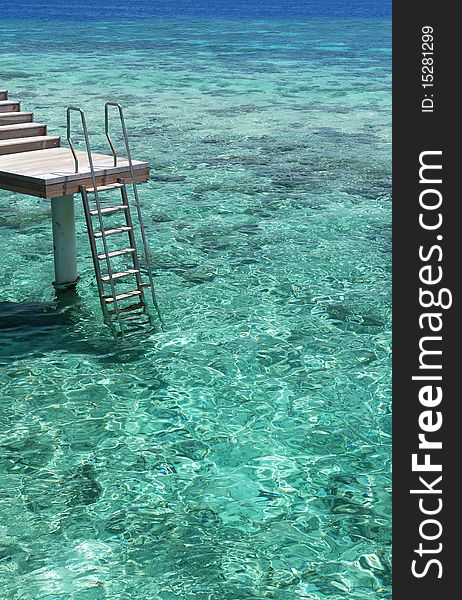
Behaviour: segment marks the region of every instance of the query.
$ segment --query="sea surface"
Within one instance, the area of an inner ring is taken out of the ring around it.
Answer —
[[[0,88],[5,88],[54,133],[65,135],[65,108],[73,104],[85,108],[95,149],[104,151],[103,104],[109,98],[124,104],[134,156],[152,163],[151,181],[139,188],[155,269],[158,298],[165,322],[164,330],[116,340],[102,322],[81,204],[76,202],[80,284],[76,293],[54,298],[50,203],[0,190],[0,600],[236,600],[240,599],[373,600],[391,597],[390,403],[391,177],[391,23],[373,13],[350,17],[271,15],[259,18],[195,16],[161,18],[146,11],[144,18],[105,18],[99,2],[89,19],[59,20],[59,13],[33,11],[45,3],[26,3],[30,20],[17,20],[11,0],[3,0],[0,18]]]

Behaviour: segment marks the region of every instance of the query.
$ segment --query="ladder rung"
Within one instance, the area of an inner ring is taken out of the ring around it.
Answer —
[[[122,308],[118,308],[120,313],[125,313],[130,312],[141,309],[144,309],[144,304],[140,302],[135,304],[133,304]],[[113,315],[116,314],[116,310],[107,311],[109,315]],[[140,315],[142,314],[144,313],[140,313]]]
[[[132,275],[135,275],[140,272],[138,269],[128,269],[126,270],[121,272],[113,273],[112,276],[112,280],[125,277]],[[108,275],[106,276],[102,276],[102,281],[107,282],[111,281],[111,277]]]
[[[115,183],[113,184],[104,185],[100,186],[97,186],[96,189],[99,192],[104,191],[121,188],[125,185],[121,183]],[[95,189],[95,188],[91,187],[87,188],[87,192],[92,193],[94,193]]]
[[[146,312],[139,312],[135,313],[126,313],[120,316],[123,320],[123,322],[128,324],[139,323],[141,324],[150,322],[149,317]]]
[[[141,295],[143,293],[139,290],[134,290],[132,291],[120,294],[115,296],[115,298],[112,296],[108,296],[104,297],[105,302],[107,303],[111,303],[115,301],[119,301],[127,299],[132,297]]]
[[[127,226],[123,226],[119,228],[117,228],[104,230],[104,234],[107,236],[120,233],[127,232],[131,231],[131,227]],[[94,235],[95,238],[100,238],[104,235],[103,234],[102,232],[96,232]]]
[[[128,323],[133,322],[142,324],[146,324],[150,322],[148,317],[146,313],[144,312],[139,312],[141,313],[127,314],[122,315],[123,321]],[[141,320],[143,317],[145,320]]]
[[[119,205],[111,207],[103,208],[100,211],[101,214],[107,214],[114,213],[121,210],[127,210],[129,206],[125,205]],[[95,216],[99,214],[98,209],[90,211],[91,216]]]
[[[123,249],[110,252],[106,255],[105,253],[97,255],[99,260],[103,260],[107,258],[111,258],[124,255],[126,254],[130,254],[135,252],[137,251],[133,248],[127,248]]]
[[[123,332],[126,333],[145,331],[146,331],[145,326],[149,323],[147,322],[132,322],[134,323],[129,323],[123,328]]]

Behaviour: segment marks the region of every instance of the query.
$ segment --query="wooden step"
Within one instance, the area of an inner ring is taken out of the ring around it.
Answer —
[[[19,112],[20,110],[20,102],[16,101],[6,100],[0,100],[0,112]]]
[[[118,183],[114,183],[114,184],[99,186],[95,189],[99,192],[101,192],[124,187],[124,184]],[[91,188],[87,188],[87,192],[92,193],[95,191],[93,187],[89,187]]]
[[[145,326],[142,325],[135,321],[126,323],[124,319],[123,323],[123,327],[121,327],[119,336],[123,332],[123,336],[129,335],[135,333],[139,333],[143,331],[145,331]]]
[[[123,205],[117,205],[117,206],[102,208],[100,212],[102,213],[100,214],[109,214],[114,213],[121,210],[127,210],[129,206]],[[98,210],[93,210],[89,213],[93,216],[97,216],[98,214]]]
[[[112,275],[112,280],[123,278],[129,276],[135,275],[141,272],[137,269],[128,269],[126,270],[121,272],[113,273]],[[111,277],[108,275],[104,276],[102,276],[101,280],[105,282],[109,282],[111,281]]]
[[[14,139],[26,137],[44,136],[47,132],[47,127],[45,124],[37,123],[17,123],[19,124],[7,125],[0,125],[0,140],[7,139]]]
[[[0,90],[0,100],[7,100],[8,98],[8,91],[6,90]]]
[[[115,299],[112,296],[108,296],[104,297],[105,302],[108,303],[112,303],[116,300],[119,301],[131,298],[137,296],[141,295],[143,293],[139,290],[135,290],[128,292],[117,295],[116,295]]]
[[[146,332],[146,326],[151,324],[149,320],[137,320],[127,321],[127,319],[123,319],[123,334],[127,334],[135,332]]]
[[[34,113],[30,112],[14,112],[4,113],[0,112],[0,125],[15,124],[20,123],[31,122],[33,121]]]
[[[133,304],[119,309],[120,314],[121,313],[130,313],[134,311],[140,310],[144,311],[145,307],[143,303],[139,302],[140,303]],[[116,310],[108,310],[108,315],[112,315],[116,314]],[[144,312],[140,312],[139,315],[145,314]]]
[[[141,324],[150,324],[150,322],[149,317],[145,311],[141,311],[143,312],[135,313],[125,313],[121,315],[122,319],[123,319],[124,323],[130,323],[130,321],[132,321]],[[139,320],[142,318],[147,319],[144,321]]]
[[[0,141],[0,155],[5,155],[51,148],[60,146],[60,137],[54,136],[36,136],[38,137],[33,137]]]
[[[104,230],[105,235],[108,236],[120,233],[127,232],[131,231],[131,227],[127,226],[123,226],[119,228],[109,229]],[[101,232],[95,232],[94,237],[98,239],[103,237]]]
[[[111,258],[134,253],[136,250],[133,248],[127,248],[123,249],[114,251],[108,253],[107,257]],[[106,259],[106,255],[104,252],[103,254],[99,254],[97,255],[99,260],[103,260]]]

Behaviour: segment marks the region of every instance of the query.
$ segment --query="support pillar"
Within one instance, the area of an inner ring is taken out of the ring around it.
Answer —
[[[76,240],[75,227],[74,196],[72,194],[51,199],[52,224],[54,255],[54,262],[55,280],[53,284],[57,290],[64,290],[75,287],[78,281],[77,268]]]

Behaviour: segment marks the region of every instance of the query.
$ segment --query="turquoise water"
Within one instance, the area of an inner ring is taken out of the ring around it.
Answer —
[[[152,181],[139,188],[155,267],[158,297],[166,324],[165,331],[116,341],[102,323],[82,210],[77,203],[80,284],[77,295],[54,300],[50,209],[48,202],[0,190],[0,351],[2,395],[0,417],[0,600],[199,599],[390,599],[390,418],[390,225],[390,22],[377,20],[235,21],[150,20],[135,22],[0,22],[0,83],[54,133],[64,134],[65,108],[72,103],[86,109],[96,149],[104,150],[102,108],[105,99],[124,103],[135,157],[152,162]]]

